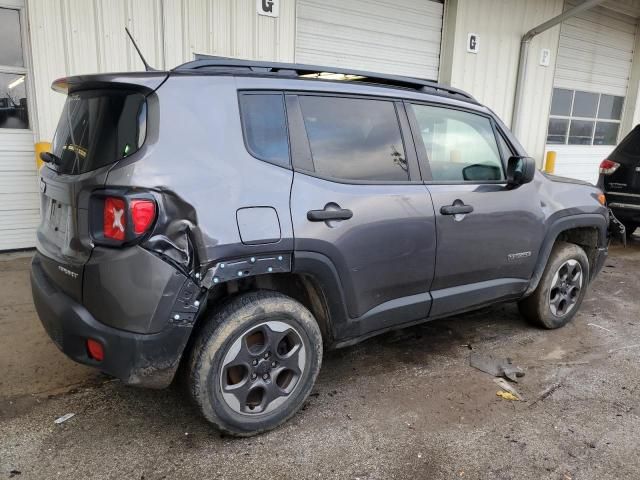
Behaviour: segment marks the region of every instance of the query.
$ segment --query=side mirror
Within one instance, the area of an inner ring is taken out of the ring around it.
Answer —
[[[507,168],[507,185],[512,188],[531,182],[534,178],[536,167],[535,161],[532,157],[516,156],[509,157]]]

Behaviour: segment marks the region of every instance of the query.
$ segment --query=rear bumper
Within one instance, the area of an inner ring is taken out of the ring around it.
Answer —
[[[161,332],[150,334],[138,334],[110,327],[96,320],[87,309],[57,288],[48,278],[40,263],[39,254],[36,254],[32,263],[31,276],[32,295],[37,312],[46,331],[61,351],[76,362],[92,366],[129,384],[162,389],[171,383],[192,330],[192,325],[184,325],[168,324]],[[89,337],[102,343],[105,355],[103,361],[99,362],[89,357],[86,346],[86,341]]]

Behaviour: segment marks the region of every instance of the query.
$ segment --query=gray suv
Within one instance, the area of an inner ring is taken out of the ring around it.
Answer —
[[[296,413],[313,387],[325,349],[350,345],[379,333],[505,301],[518,301],[523,316],[545,328],[560,328],[574,316],[607,255],[609,216],[601,191],[593,186],[542,174],[498,117],[464,92],[425,80],[322,67],[201,57],[170,71],[79,76],[56,80],[52,87],[68,96],[40,181],[43,216],[31,276],[34,302],[43,325],[54,342],[68,357],[117,377],[128,384],[159,388],[168,386],[179,371],[199,409],[208,420],[229,434],[246,436],[274,428]]]

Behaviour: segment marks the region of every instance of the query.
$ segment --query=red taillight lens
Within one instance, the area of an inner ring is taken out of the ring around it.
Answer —
[[[151,225],[155,219],[156,214],[155,203],[150,200],[132,200],[130,203],[132,221],[134,233],[138,235],[145,233]]]
[[[620,164],[616,162],[606,159],[601,162],[599,169],[600,174],[608,175],[612,174],[619,168]]]
[[[115,197],[106,197],[104,201],[103,220],[103,232],[105,238],[121,241],[125,239],[126,217],[125,202],[123,199]]]
[[[104,360],[104,350],[102,344],[96,340],[92,339],[87,339],[86,344],[89,357],[95,360],[100,362]]]

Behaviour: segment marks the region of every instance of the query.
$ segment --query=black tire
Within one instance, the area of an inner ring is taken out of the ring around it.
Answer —
[[[553,248],[541,279],[533,294],[519,302],[519,309],[522,315],[529,321],[544,328],[551,329],[559,328],[567,324],[577,312],[582,302],[588,286],[589,272],[589,264],[588,259],[583,249],[577,245],[564,242],[557,242]],[[581,285],[576,292],[573,278],[574,273],[578,269],[582,278]],[[562,279],[565,274],[572,275],[565,280]],[[579,263],[579,268],[575,266]]]
[[[225,433],[236,436],[250,436],[275,428],[293,416],[303,404],[314,384],[322,362],[322,337],[318,325],[310,311],[297,301],[280,293],[268,291],[254,291],[235,297],[218,309],[199,333],[191,352],[188,385],[190,393],[205,418]],[[270,401],[272,395],[281,395]],[[292,352],[297,352],[295,359]]]

